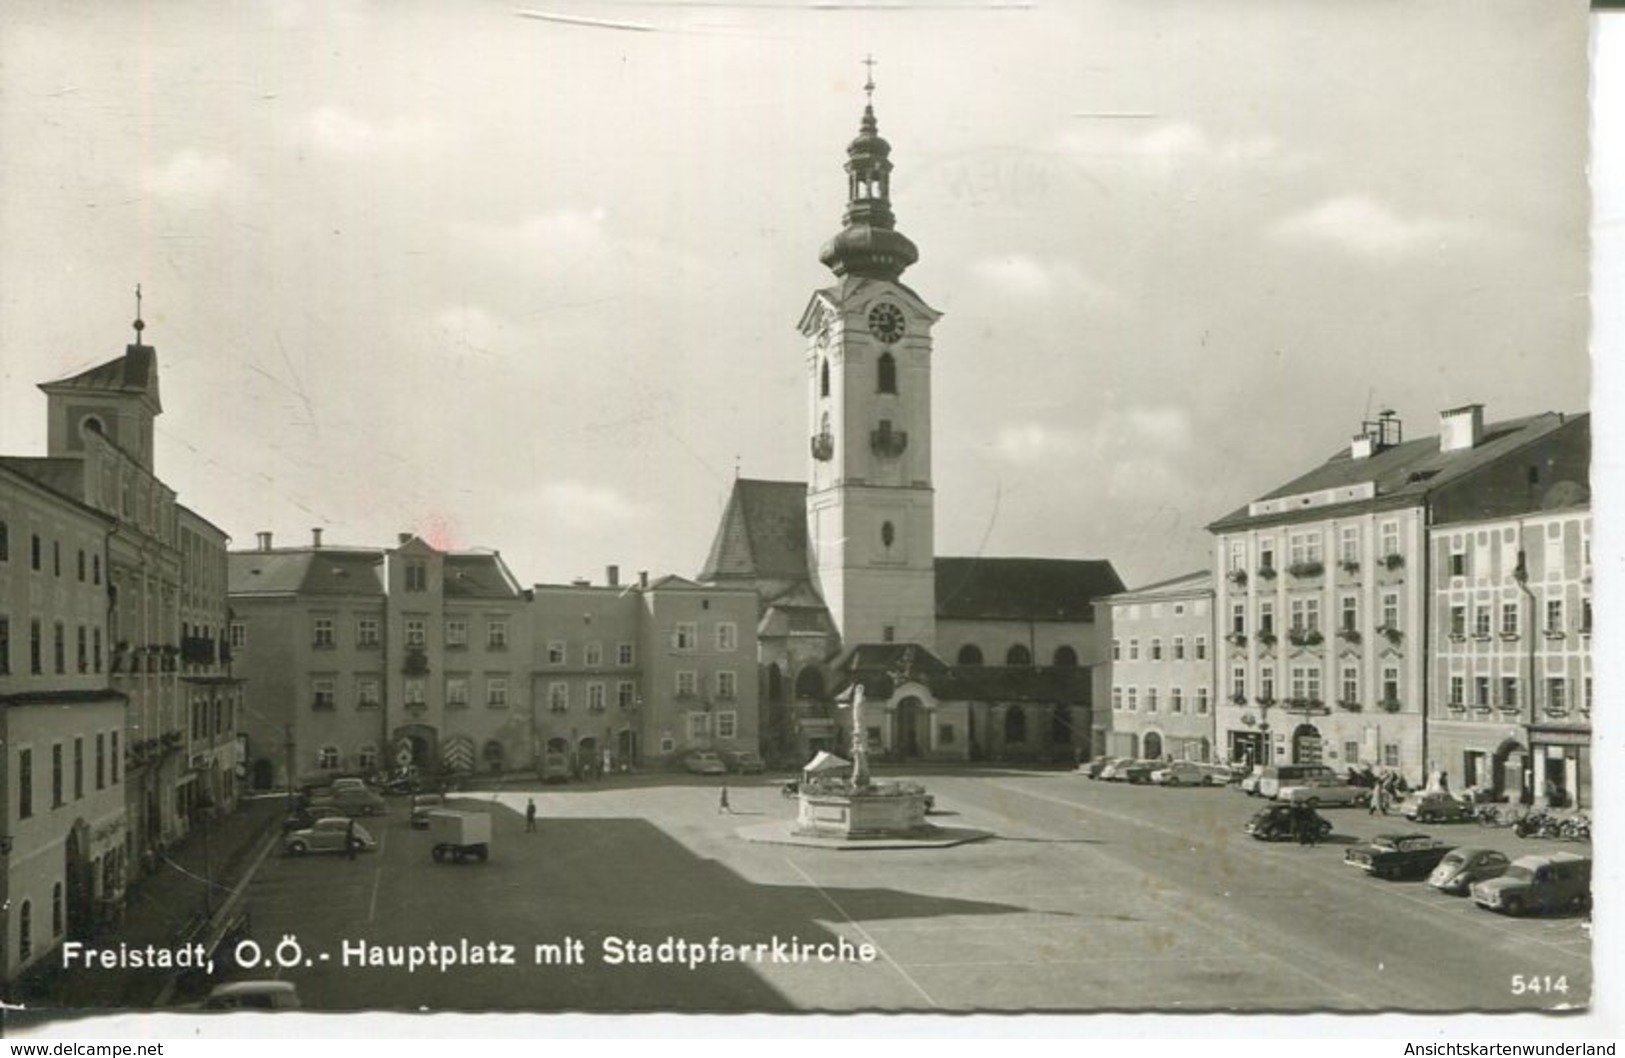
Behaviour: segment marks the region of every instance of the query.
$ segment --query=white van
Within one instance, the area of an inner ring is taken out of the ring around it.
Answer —
[[[1264,766],[1257,783],[1257,793],[1261,796],[1274,799],[1282,787],[1301,786],[1316,782],[1335,782],[1339,777],[1333,769],[1323,764],[1281,764]]]

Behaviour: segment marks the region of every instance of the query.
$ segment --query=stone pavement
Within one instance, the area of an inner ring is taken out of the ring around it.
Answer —
[[[213,932],[204,926],[205,901],[217,930],[235,902],[230,898],[277,833],[286,807],[285,798],[278,796],[245,800],[236,811],[209,821],[206,836],[200,828],[168,851],[167,861],[157,871],[129,887],[122,923],[85,942],[100,949],[126,944],[131,951],[152,946],[176,948],[194,935],[210,936]],[[13,985],[6,1001],[46,1016],[71,1016],[122,1009],[147,1010],[158,1004],[174,989],[171,970],[62,968],[60,949]]]

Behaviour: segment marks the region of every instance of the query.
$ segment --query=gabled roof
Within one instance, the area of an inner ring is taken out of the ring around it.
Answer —
[[[30,480],[64,498],[84,506],[84,460],[77,458],[0,456],[0,465],[20,476]]]
[[[1063,621],[1093,621],[1092,602],[1123,590],[1124,586],[1109,560],[982,558],[936,558],[935,563],[936,610],[938,619],[975,619]]]
[[[74,390],[101,393],[120,393],[146,396],[161,410],[156,356],[154,347],[137,344],[127,346],[124,355],[91,368],[71,377],[42,384],[38,387],[46,392]]]
[[[321,548],[259,550],[228,553],[228,593],[232,595],[382,595],[386,592],[383,577],[384,551],[375,549]]]
[[[736,480],[708,557],[698,579],[704,582],[732,580],[805,580],[808,576],[808,556],[806,522],[806,485],[800,482],[741,479]]]
[[[1356,460],[1345,446],[1316,468],[1258,497],[1254,502],[1372,484],[1375,498],[1253,516],[1248,503],[1207,526],[1214,533],[1250,524],[1289,521],[1311,516],[1317,520],[1348,509],[1380,508],[1385,509],[1423,505],[1431,493],[1497,461],[1581,418],[1554,412],[1544,413],[1485,425],[1480,442],[1467,450],[1441,451],[1438,434],[1409,440]]]
[[[466,552],[446,554],[443,567],[443,590],[446,598],[472,598],[513,599],[521,596],[521,589],[497,552]]]

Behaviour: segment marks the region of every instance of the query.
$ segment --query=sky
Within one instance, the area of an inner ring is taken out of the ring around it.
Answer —
[[[118,356],[131,338],[136,283],[163,380],[157,470],[183,501],[248,548],[262,529],[278,542],[384,546],[408,530],[446,547],[499,549],[522,584],[602,578],[604,566],[694,575],[703,563],[734,476],[804,481],[808,454],[801,310],[833,278],[816,257],[845,206],[844,147],[858,129],[870,54],[880,130],[893,146],[892,205],[922,257],[903,280],[943,315],[933,334],[937,553],[1110,559],[1131,587],[1208,565],[1208,523],[1329,457],[1381,408],[1396,410],[1409,437],[1435,433],[1441,409],[1483,402],[1489,420],[1589,406],[1587,23],[1584,4],[1504,0],[975,3],[647,3],[598,0],[58,3],[13,0],[0,14],[0,453],[43,454],[46,400],[35,386]]]

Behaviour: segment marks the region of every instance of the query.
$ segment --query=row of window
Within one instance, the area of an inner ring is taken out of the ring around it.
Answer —
[[[1323,562],[1323,531],[1317,529],[1288,532],[1287,537],[1288,564],[1297,567]],[[1337,546],[1338,562],[1358,563],[1361,555],[1362,527],[1357,524],[1338,527]],[[1377,554],[1385,559],[1389,556],[1403,557],[1400,540],[1400,529],[1398,521],[1386,521],[1379,526]],[[1276,569],[1276,540],[1270,536],[1257,541],[1258,556],[1257,565],[1260,569]],[[1233,572],[1246,570],[1246,540],[1237,539],[1230,542],[1228,569]]]
[[[1471,608],[1465,604],[1452,604],[1449,609],[1448,634],[1456,640],[1465,639],[1469,632],[1476,638],[1487,639],[1492,637],[1492,626],[1496,626],[1503,637],[1517,637],[1520,633],[1520,602],[1499,602],[1499,623],[1495,621],[1497,613],[1495,603],[1481,603]],[[1566,621],[1566,608],[1563,599],[1549,599],[1544,603],[1545,619],[1543,634],[1549,638],[1563,638],[1569,630]],[[1591,599],[1581,599],[1579,634],[1590,635],[1592,628],[1592,614]]]
[[[1196,688],[1194,698],[1187,698],[1184,688],[1176,687],[1168,689],[1166,697],[1167,711],[1171,714],[1179,715],[1184,714],[1188,703],[1192,705],[1195,715],[1208,715],[1211,705],[1210,688],[1203,686]],[[1114,711],[1140,712],[1142,701],[1139,687],[1134,685],[1124,686],[1114,685],[1112,689],[1112,707]],[[1158,687],[1145,688],[1143,699],[1144,711],[1148,713],[1158,713],[1164,700],[1160,695]]]
[[[100,626],[92,627],[81,624],[77,626],[75,638],[75,670],[81,674],[103,672],[103,632]],[[46,671],[46,648],[43,622],[37,618],[30,620],[29,643],[29,674],[44,675]],[[68,629],[64,622],[58,621],[53,623],[50,649],[51,668],[55,675],[68,674]],[[9,617],[0,614],[0,676],[12,674],[11,653],[11,627]]]
[[[1187,660],[1186,637],[1182,635],[1171,636],[1168,660]],[[1194,636],[1189,657],[1193,660],[1205,660],[1207,656],[1207,635]],[[1160,637],[1152,637],[1148,643],[1148,660],[1164,660],[1164,640]],[[1126,660],[1141,660],[1141,640],[1137,637],[1128,639]],[[1113,638],[1111,649],[1112,661],[1125,660],[1122,640]]]
[[[877,361],[876,392],[886,394],[897,394],[897,376],[895,358],[889,352],[881,354]],[[819,384],[821,397],[830,397],[830,368],[828,360],[820,359]]]
[[[1549,575],[1564,568],[1565,550],[1564,525],[1556,520],[1546,524],[1542,549],[1543,567]],[[1472,563],[1468,549],[1471,535],[1463,536],[1459,534],[1451,537],[1449,544],[1450,550],[1443,572],[1446,577],[1466,577],[1472,574]],[[1480,573],[1479,577],[1494,576],[1493,553],[1489,546],[1489,534],[1481,529],[1478,534],[1476,554],[1489,560],[1490,573]],[[1501,531],[1504,547],[1502,553],[1510,557],[1514,552],[1513,545],[1520,544],[1518,529],[1506,528]],[[1585,531],[1580,538],[1580,561],[1585,568],[1591,565],[1591,543],[1589,533]],[[1515,552],[1520,563],[1525,559],[1524,553],[1520,546]]]
[[[725,739],[731,739],[738,736],[738,714],[734,711],[703,712],[695,711],[686,714],[687,735],[689,741],[698,741],[710,737]],[[663,752],[671,752],[670,748],[666,746],[663,739]]]
[[[1289,600],[1290,631],[1302,633],[1320,632],[1322,626],[1320,599],[1312,596]],[[1400,595],[1396,592],[1385,592],[1381,597],[1381,620],[1378,626],[1378,632],[1397,632],[1400,628]],[[1360,626],[1360,599],[1353,594],[1341,597],[1339,608],[1340,631],[1357,632]],[[1258,633],[1264,636],[1274,635],[1276,631],[1276,609],[1274,600],[1263,599],[1257,602]],[[1234,602],[1231,609],[1230,633],[1235,636],[1244,636],[1247,632],[1247,602]]]
[[[1012,645],[1006,650],[1004,664],[1008,666],[1029,667],[1033,665],[1033,653],[1027,645],[1018,643]],[[981,666],[986,664],[982,650],[975,644],[964,644],[957,653],[957,664],[963,666]],[[1078,663],[1078,655],[1073,647],[1066,645],[1056,647],[1052,657],[1052,664],[1057,667],[1076,667]]]
[[[100,585],[102,574],[101,556],[87,553],[83,548],[77,550],[77,581]],[[30,568],[36,572],[45,572],[45,540],[39,533],[32,533],[30,537]],[[60,541],[50,541],[50,563],[54,576],[61,577],[63,573],[62,549]],[[0,562],[10,562],[10,543],[8,522],[0,519]]]
[[[1488,709],[1494,706],[1509,710],[1521,707],[1518,676],[1502,676],[1495,678],[1484,676],[1473,676],[1471,705],[1480,709]],[[1549,677],[1544,682],[1545,698],[1544,707],[1549,713],[1566,713],[1570,703],[1569,681],[1563,677]],[[1468,705],[1468,676],[1450,676],[1448,704],[1452,709],[1465,709]],[[1592,678],[1587,676],[1582,679],[1581,709],[1589,714],[1592,704]],[[1498,695],[1492,699],[1492,691],[1498,691]]]
[[[1318,665],[1294,665],[1289,668],[1289,698],[1305,702],[1323,702],[1322,667]],[[1343,665],[1339,673],[1338,702],[1356,704],[1362,701],[1360,670],[1358,665]],[[1396,708],[1399,701],[1400,670],[1396,665],[1381,669],[1380,701]],[[1262,665],[1258,674],[1258,697],[1266,701],[1276,700],[1278,693],[1276,666]],[[1248,696],[1247,666],[1235,664],[1231,671],[1231,693],[1233,701],[1244,702]]]
[[[120,761],[118,731],[107,733],[97,733],[94,737],[94,783],[97,791],[119,783]],[[16,769],[17,781],[16,820],[32,818],[35,808],[35,782],[32,747],[24,747],[17,750]],[[51,808],[59,808],[68,803],[68,764],[65,744],[56,742],[51,748]],[[86,748],[84,736],[75,736],[72,745],[71,774],[72,800],[78,801],[86,795]]]

